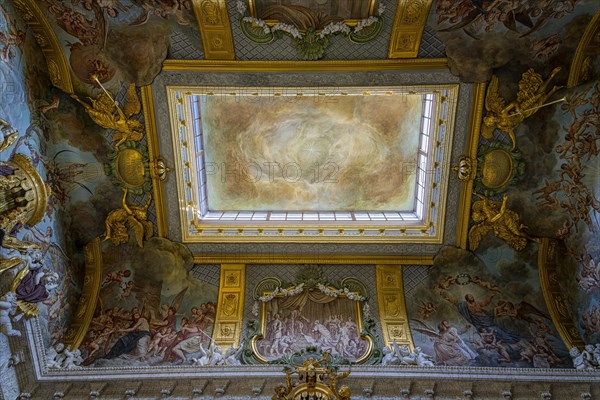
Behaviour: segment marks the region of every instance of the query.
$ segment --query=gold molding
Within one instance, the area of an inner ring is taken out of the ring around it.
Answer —
[[[397,58],[415,58],[417,57],[423,33],[429,14],[430,9],[432,4],[432,0],[398,0],[396,12],[394,20],[388,52],[388,58],[392,59]]]
[[[150,173],[152,181],[153,195],[156,217],[157,237],[166,237],[168,234],[168,229],[166,213],[163,180],[153,172],[152,166],[156,164],[160,159],[160,153],[158,141],[158,132],[156,124],[156,115],[154,107],[154,103],[151,86],[141,87],[141,98],[144,118],[150,169]]]
[[[217,313],[213,330],[213,340],[222,348],[224,352],[230,347],[238,347],[240,344],[240,340],[243,327],[243,319],[245,288],[245,272],[246,268],[245,264],[235,264],[223,263],[220,269],[220,282],[217,305]]]
[[[223,60],[235,60],[235,54],[229,17],[225,0],[192,0],[194,11],[198,24],[204,49],[204,55],[206,59]]]
[[[65,344],[70,345],[71,349],[75,349],[79,347],[85,337],[94,314],[100,289],[103,269],[103,265],[100,238],[97,238],[84,247],[85,259],[85,274],[83,284],[82,292],[75,312],[73,321],[65,336]]]
[[[558,283],[558,277],[556,267],[556,249],[558,242],[557,240],[543,237],[538,252],[538,268],[539,272],[541,289],[549,312],[553,322],[561,338],[569,350],[574,347],[581,349],[585,346],[577,328],[571,317],[570,312],[564,301],[565,301]]]
[[[198,72],[211,71],[257,72],[283,72],[306,71],[314,72],[329,71],[359,71],[382,70],[417,70],[448,69],[447,58],[432,58],[430,59],[405,59],[383,60],[343,60],[295,61],[257,61],[193,60],[165,60],[163,64],[163,71],[183,71]]]
[[[567,87],[572,87],[581,84],[585,61],[587,57],[596,56],[600,55],[600,8],[590,22],[580,40],[572,61],[570,69]]]
[[[19,172],[19,177],[21,180],[21,187],[29,193],[25,196],[27,199],[28,218],[26,222],[30,227],[42,221],[46,211],[48,198],[50,194],[50,188],[46,184],[44,180],[33,166],[29,157],[17,152],[8,163],[16,167]]]
[[[35,0],[15,0],[13,3],[19,12],[22,18],[33,32],[34,37],[46,59],[49,74],[52,84],[67,93],[74,93],[70,69],[62,48],[54,31]]]
[[[241,252],[237,254],[202,254],[194,255],[194,263],[199,264],[328,264],[337,265],[341,264],[390,265],[433,265],[433,256],[417,255],[398,255],[390,256],[352,255],[342,254],[344,255],[321,254],[317,252],[310,254],[245,254]]]
[[[394,339],[398,345],[408,345],[412,351],[414,346],[409,324],[405,301],[403,279],[402,265],[376,265],[376,287],[380,322],[384,345],[391,346]]]
[[[472,103],[471,107],[467,140],[465,148],[466,154],[472,161],[471,167],[473,172],[477,170],[477,151],[479,140],[479,136],[485,100],[485,95],[487,83],[479,83],[474,85],[473,90]],[[457,239],[456,246],[466,250],[467,246],[467,241],[474,180],[470,179],[462,182],[459,204],[459,215],[457,223],[457,230],[456,235]]]

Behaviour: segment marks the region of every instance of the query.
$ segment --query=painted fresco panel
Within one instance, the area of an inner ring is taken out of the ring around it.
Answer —
[[[427,353],[434,356],[436,365],[461,366],[525,367],[571,367],[571,360],[566,349],[552,323],[539,288],[539,277],[537,269],[537,245],[531,245],[519,254],[495,238],[488,236],[477,255],[455,248],[446,247],[439,253],[426,279],[407,299],[407,306],[414,343]]]
[[[268,20],[298,19],[301,21],[306,17],[307,11],[311,11],[322,18],[326,18],[332,21],[338,21],[352,19],[363,19],[369,16],[371,1],[359,0],[279,0],[275,1],[271,0],[250,0],[256,11],[255,14],[259,19]]]
[[[419,139],[422,99],[421,95],[367,96],[360,95],[323,97],[259,96],[236,96],[235,101],[226,96],[203,96],[199,98],[207,182],[208,204],[210,210],[284,210],[288,211],[317,210],[366,210],[413,211],[416,180],[416,161]]]
[[[104,266],[100,292],[95,314],[83,344],[85,364],[95,366],[153,365],[190,363],[193,357],[201,358],[203,349],[210,345],[216,315],[217,287],[194,278],[189,274],[192,258],[183,245],[159,238],[152,238],[140,250],[135,244],[115,247],[105,242],[102,255]]]

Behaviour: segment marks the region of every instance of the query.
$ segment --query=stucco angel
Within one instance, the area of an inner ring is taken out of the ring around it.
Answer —
[[[472,219],[477,224],[473,225],[468,233],[471,251],[475,251],[479,245],[482,238],[492,229],[495,236],[507,242],[513,248],[518,251],[523,250],[527,244],[528,240],[536,240],[523,231],[527,227],[520,223],[520,218],[518,214],[506,207],[508,196],[504,195],[502,202],[490,200],[478,194],[475,194],[482,199],[475,202],[472,207]]]
[[[112,140],[115,144],[116,150],[124,142],[128,140],[138,141],[143,138],[144,129],[142,124],[138,121],[130,118],[134,115],[140,113],[141,105],[135,89],[135,85],[131,84],[128,89],[126,98],[126,102],[122,110],[119,105],[107,91],[100,94],[96,99],[90,98],[91,104],[83,101],[77,96],[73,94],[70,96],[84,106],[87,113],[92,119],[97,124],[104,128],[115,130]]]
[[[122,208],[117,209],[110,212],[105,221],[105,240],[110,239],[115,246],[129,242],[129,232],[128,228],[133,231],[137,243],[139,247],[143,247],[143,239],[147,240],[153,235],[153,223],[147,220],[147,213],[151,199],[150,197],[144,207],[136,206],[128,206],[126,202],[127,192],[127,188],[125,188],[122,200]]]
[[[487,113],[483,120],[481,131],[482,136],[487,139],[492,139],[494,130],[497,129],[508,134],[512,142],[512,150],[516,145],[515,129],[522,121],[536,112],[544,103],[550,97],[562,87],[554,86],[549,92],[547,89],[550,82],[561,68],[557,67],[552,72],[549,78],[545,82],[541,75],[537,73],[531,68],[523,74],[521,79],[518,84],[519,88],[517,95],[517,99],[505,106],[505,100],[498,94],[499,82],[497,76],[493,75],[487,91],[485,103]]]

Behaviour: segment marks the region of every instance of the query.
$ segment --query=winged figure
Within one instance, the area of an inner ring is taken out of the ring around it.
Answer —
[[[115,246],[129,242],[129,232],[125,225],[126,223],[131,231],[132,229],[135,236],[136,242],[140,248],[143,247],[143,239],[147,240],[153,235],[153,223],[147,220],[147,212],[151,199],[150,197],[144,207],[134,206],[128,206],[126,202],[127,192],[127,188],[125,188],[122,200],[122,207],[110,212],[105,221],[105,240],[110,239]]]
[[[0,152],[5,150],[13,144],[19,135],[17,131],[5,120],[0,118],[0,138],[3,140],[0,143]]]
[[[487,91],[485,103],[487,113],[483,120],[481,131],[482,136],[487,139],[491,139],[493,135],[494,130],[497,129],[509,135],[512,142],[512,150],[516,145],[515,129],[522,121],[536,112],[561,86],[554,86],[549,92],[547,89],[550,82],[561,68],[557,67],[552,72],[549,78],[545,82],[541,75],[537,73],[531,68],[523,74],[521,79],[518,84],[519,88],[517,95],[517,99],[505,106],[505,100],[498,94],[499,82],[497,76],[493,75]]]
[[[508,196],[504,195],[502,202],[490,200],[476,193],[474,194],[482,199],[477,201],[472,205],[472,219],[476,224],[472,227],[468,233],[471,251],[475,251],[479,245],[482,238],[492,229],[494,235],[506,242],[517,251],[523,250],[527,244],[528,240],[537,241],[524,232],[526,226],[520,223],[520,216],[515,212],[506,208]]]
[[[111,141],[115,142],[115,149],[118,151],[119,146],[127,140],[139,141],[143,138],[144,128],[140,122],[130,118],[134,115],[140,113],[141,109],[141,105],[135,89],[135,85],[131,84],[127,91],[126,102],[122,110],[119,105],[108,92],[103,92],[95,99],[88,97],[92,104],[83,101],[76,95],[72,94],[71,97],[83,105],[87,113],[95,123],[104,128],[111,129],[115,131]]]

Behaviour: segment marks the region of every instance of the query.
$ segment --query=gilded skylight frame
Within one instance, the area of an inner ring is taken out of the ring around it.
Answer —
[[[177,187],[181,225],[181,240],[186,243],[251,242],[310,242],[333,243],[371,242],[402,243],[425,243],[438,244],[443,242],[446,201],[454,127],[459,85],[455,84],[438,84],[434,85],[406,85],[390,87],[355,87],[347,89],[357,90],[364,95],[372,95],[376,92],[402,90],[406,93],[437,93],[436,113],[434,135],[431,140],[435,145],[432,157],[435,161],[436,172],[440,177],[440,184],[429,188],[431,192],[427,198],[437,200],[428,202],[424,220],[420,223],[412,226],[369,223],[364,225],[336,223],[326,224],[288,223],[279,225],[255,223],[222,223],[218,225],[210,225],[199,223],[189,214],[190,210],[195,204],[193,184],[198,181],[194,177],[194,169],[190,168],[192,131],[189,126],[190,116],[189,102],[185,98],[207,89],[190,86],[167,86],[166,90],[173,141]],[[248,87],[227,88],[229,95],[236,95],[236,90],[248,93]],[[270,87],[274,96],[279,95],[291,87],[281,87],[279,93],[275,87]],[[321,92],[316,95],[327,96],[328,87],[320,87]],[[315,96],[315,87],[305,87],[306,92]],[[344,88],[336,87],[336,94],[344,93]],[[443,119],[440,113],[442,109],[446,110]],[[295,92],[304,88],[294,87]],[[438,136],[443,132],[443,139]]]

